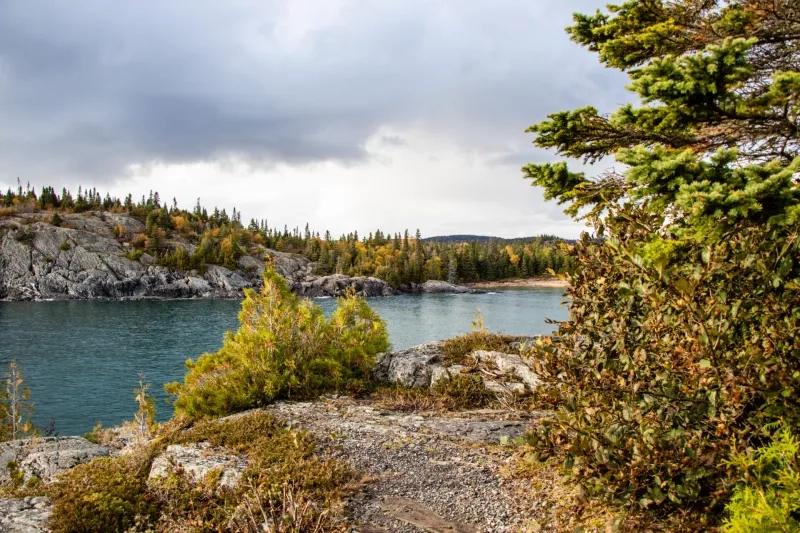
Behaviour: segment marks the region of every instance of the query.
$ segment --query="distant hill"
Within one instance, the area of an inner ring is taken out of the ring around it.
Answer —
[[[560,242],[571,242],[571,239],[565,239],[552,235],[545,235],[514,238],[505,238],[493,236],[488,236],[465,234],[457,235],[435,236],[434,237],[422,238],[423,242],[457,243],[464,242],[478,242],[483,243],[491,241],[495,241],[505,243],[512,243],[532,241],[536,240]]]

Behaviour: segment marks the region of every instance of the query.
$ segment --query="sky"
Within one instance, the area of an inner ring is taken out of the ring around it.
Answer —
[[[535,150],[525,129],[553,112],[590,105],[609,113],[629,99],[622,74],[602,68],[594,55],[571,42],[564,30],[575,11],[592,12],[603,4],[594,0],[406,0],[399,2],[368,0],[138,0],[132,3],[109,0],[3,0],[0,4],[0,188],[18,183],[77,190],[78,184],[122,197],[131,192],[136,199],[152,190],[188,209],[196,203],[241,211],[244,220],[265,219],[273,226],[305,227],[332,233],[419,230],[426,236],[467,233],[511,237],[545,234],[575,237],[584,229],[522,178],[521,165],[560,159],[555,153]]]

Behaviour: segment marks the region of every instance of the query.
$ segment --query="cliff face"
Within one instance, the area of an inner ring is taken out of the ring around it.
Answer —
[[[128,215],[105,213],[64,214],[62,228],[44,222],[42,214],[24,214],[0,218],[0,300],[83,299],[108,298],[240,298],[244,288],[260,286],[265,258],[271,258],[274,269],[285,277],[294,290],[306,296],[338,296],[350,285],[362,296],[392,295],[392,290],[384,281],[373,278],[349,278],[345,276],[312,276],[313,264],[306,257],[278,252],[261,247],[255,249],[256,256],[241,257],[235,270],[209,264],[203,274],[194,271],[184,272],[156,265],[153,257],[147,254],[135,259],[129,244],[118,240],[113,233],[117,224],[131,234],[144,232],[144,225]],[[169,241],[170,246],[182,246],[192,253],[195,246],[177,236]]]

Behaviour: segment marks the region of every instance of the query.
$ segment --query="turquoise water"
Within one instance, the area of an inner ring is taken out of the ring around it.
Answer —
[[[240,302],[228,300],[173,300],[169,301],[81,301],[0,303],[0,374],[4,373],[10,361],[16,360],[31,391],[31,399],[36,405],[34,421],[41,428],[54,421],[56,432],[61,435],[84,434],[98,421],[109,427],[131,418],[135,408],[133,390],[141,371],[152,385],[152,393],[157,397],[159,418],[166,419],[171,413],[162,384],[183,379],[185,360],[220,348],[224,331],[237,328]],[[480,308],[489,330],[518,334],[550,333],[554,328],[545,319],[563,320],[567,316],[562,289],[530,289],[475,295],[410,295],[369,299],[370,305],[386,320],[393,348],[399,349],[468,332],[476,309]],[[329,312],[335,308],[336,299],[318,299],[317,303]]]

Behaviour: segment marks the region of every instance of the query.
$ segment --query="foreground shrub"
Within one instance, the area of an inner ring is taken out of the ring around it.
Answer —
[[[485,407],[496,400],[496,395],[492,392],[486,389],[483,379],[480,375],[468,374],[456,374],[449,377],[440,379],[433,385],[432,390],[433,393],[449,400],[449,405],[454,409],[473,409]]]
[[[298,399],[311,398],[325,392],[361,390],[367,385],[377,354],[389,349],[385,324],[360,297],[349,296],[339,301],[339,306],[328,322],[320,308],[307,299],[302,300],[290,291],[284,279],[271,269],[264,273],[264,285],[260,293],[248,290],[239,315],[240,327],[236,333],[228,332],[221,349],[217,353],[203,355],[196,361],[187,361],[188,372],[183,383],[168,384],[167,391],[176,396],[175,412],[193,417],[229,414],[284,398]]]
[[[147,491],[146,481],[152,458],[145,449],[138,453],[117,457],[105,457],[77,466],[61,476],[60,480],[47,487],[53,502],[53,509],[50,521],[50,528],[53,533],[102,533],[114,531],[125,531],[139,522],[154,520],[160,508]]]
[[[332,459],[322,459],[317,456],[315,440],[308,433],[291,430],[267,413],[256,412],[221,421],[203,420],[188,428],[185,420],[176,419],[161,427],[161,434],[150,445],[140,447],[136,452],[116,457],[101,458],[72,469],[47,490],[54,503],[50,524],[52,532],[76,532],[145,531],[158,533],[221,531],[252,531],[253,521],[263,511],[281,521],[281,531],[293,532],[342,530],[336,527],[342,497],[350,491],[356,473],[345,464]],[[171,444],[186,444],[207,442],[247,458],[247,464],[237,488],[223,491],[218,487],[219,475],[214,471],[195,484],[179,468],[162,479],[147,481],[153,458]]]
[[[723,533],[786,533],[800,531],[800,440],[787,428],[782,428],[767,445],[752,452],[735,454],[730,462],[738,471],[743,473],[743,482],[736,490],[726,509],[727,516],[722,528]]]

